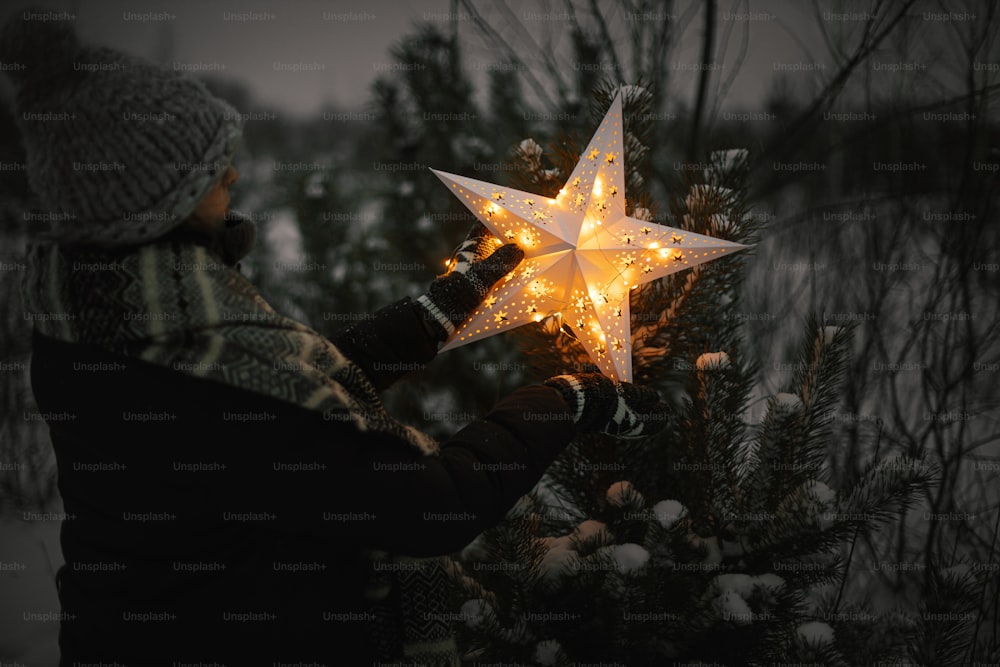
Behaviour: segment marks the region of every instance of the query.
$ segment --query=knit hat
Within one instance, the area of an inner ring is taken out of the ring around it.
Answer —
[[[61,242],[114,246],[138,244],[156,239],[184,222],[225,171],[241,137],[243,117],[228,104],[212,95],[194,76],[107,48],[81,45],[67,15],[40,10],[18,12],[0,31],[0,61],[15,87],[16,117],[27,151],[27,178],[53,222],[53,235]]]

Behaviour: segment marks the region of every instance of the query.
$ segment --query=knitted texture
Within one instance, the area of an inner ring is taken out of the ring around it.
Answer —
[[[481,222],[477,222],[468,233],[466,237],[453,254],[452,260],[449,264],[453,272],[465,274],[474,263],[482,260],[490,255],[499,245],[498,241]]]
[[[599,432],[623,438],[645,437],[662,431],[666,424],[668,409],[655,391],[629,383],[617,382],[599,373],[582,373],[570,375],[560,375],[546,380],[544,384],[555,388],[561,393],[574,414],[574,421],[581,432]]]
[[[157,238],[184,221],[223,174],[241,138],[243,119],[229,104],[211,95],[202,83],[190,75],[106,48],[81,45],[76,36],[72,21],[47,12],[30,10],[16,13],[0,31],[0,58],[15,89],[16,120],[25,144],[28,180],[54,227],[47,233],[60,241],[108,246],[139,244]]]
[[[49,242],[29,244],[23,288],[25,303],[39,332],[61,341],[96,345],[105,350],[196,377],[219,382],[321,412],[331,420],[352,423],[358,431],[388,433],[418,449],[423,455],[436,456],[440,448],[433,438],[390,418],[366,375],[329,340],[303,324],[278,314],[243,276],[202,245],[164,239],[132,248],[111,250],[60,246]],[[419,569],[385,565],[372,570],[392,573],[388,581],[370,581],[369,594],[380,615],[379,625],[399,631],[380,638],[381,655],[385,660],[408,658],[420,664],[450,667],[458,662],[445,611],[444,560],[427,558]],[[368,555],[374,561],[402,562],[398,556],[372,551]]]
[[[182,227],[170,231],[164,238],[182,242],[190,242],[205,246],[225,263],[230,266],[234,266],[252,250],[257,236],[257,229],[255,223],[248,217],[236,211],[231,210],[227,212],[224,224],[215,234],[209,234],[199,230]]]
[[[508,244],[497,247],[498,243],[482,223],[477,222],[449,261],[450,271],[432,282],[426,294],[420,296],[417,300],[429,313],[429,320],[437,325],[433,328],[438,341],[444,342],[470,315],[482,302],[495,284],[514,269],[524,257],[524,252],[514,244]]]

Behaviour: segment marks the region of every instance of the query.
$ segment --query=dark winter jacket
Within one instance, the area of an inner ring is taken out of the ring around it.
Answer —
[[[565,402],[553,388],[525,386],[499,402],[487,416],[464,427],[442,445],[440,457],[428,457],[390,435],[358,432],[353,425],[271,398],[81,345],[57,341],[35,332],[31,372],[33,393],[51,431],[65,513],[60,540],[66,561],[56,577],[63,615],[59,639],[63,666],[93,662],[125,665],[284,664],[370,665],[371,624],[363,594],[373,566],[358,553],[364,545],[417,557],[456,552],[496,521],[535,484],[574,433]],[[383,389],[399,374],[379,372],[398,361],[429,361],[435,349],[408,301],[382,312],[377,329],[392,333],[338,344]]]

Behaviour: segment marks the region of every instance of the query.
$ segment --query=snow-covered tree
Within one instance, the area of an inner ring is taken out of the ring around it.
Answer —
[[[483,662],[506,660],[519,664],[560,665],[598,661],[629,665],[689,664],[764,665],[783,663],[835,665],[890,664],[961,664],[972,642],[969,613],[976,608],[976,575],[963,570],[938,572],[924,609],[914,613],[875,611],[871,600],[846,600],[843,593],[858,535],[887,529],[916,498],[935,472],[920,459],[873,459],[851,485],[834,489],[826,466],[833,447],[827,424],[839,398],[839,379],[850,352],[851,328],[822,326],[816,318],[805,322],[792,378],[779,394],[761,396],[754,361],[743,356],[738,304],[742,267],[753,255],[744,253],[650,283],[632,295],[634,381],[654,387],[675,407],[668,428],[657,436],[629,443],[598,435],[579,436],[539,484],[499,525],[480,536],[455,559],[460,639],[468,660]],[[749,245],[758,232],[745,200],[747,172],[745,150],[717,151],[688,171],[690,181],[662,217],[642,197],[643,105],[649,93],[632,86],[625,99],[628,214]],[[558,321],[518,329],[528,370],[538,379],[587,368],[587,355]],[[576,146],[558,142],[547,151],[528,138],[514,148],[521,170],[514,186],[551,196],[574,165]],[[594,109],[602,113],[614,93],[610,87],[596,92]]]

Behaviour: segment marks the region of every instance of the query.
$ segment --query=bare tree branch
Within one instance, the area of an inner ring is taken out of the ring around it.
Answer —
[[[716,0],[706,0],[704,16],[704,32],[702,46],[701,62],[702,66],[699,78],[696,100],[691,122],[690,139],[686,157],[690,163],[696,161],[699,153],[699,146],[701,127],[701,119],[704,112],[705,100],[711,72],[709,67],[714,49],[713,41],[715,28]]]
[[[517,51],[479,14],[471,0],[462,0],[462,4],[471,17],[478,30],[492,43],[495,48],[503,52],[512,64],[524,64],[524,60],[517,55]],[[549,110],[556,111],[560,105],[549,97],[547,90],[535,76],[531,68],[525,67],[519,69],[532,85],[533,92],[538,95]]]
[[[730,89],[741,71],[749,49],[749,37],[750,25],[749,21],[744,21],[740,46],[740,50],[728,76],[720,84],[716,92],[714,104],[709,115],[709,129],[713,126],[718,114],[720,106],[727,96]],[[749,0],[743,0],[743,7],[749,12]],[[724,61],[725,49],[719,59]],[[728,44],[728,35],[724,41]]]
[[[614,42],[608,30],[607,22],[601,13],[598,5],[597,0],[590,0],[591,13],[596,21],[600,30],[604,45],[611,57],[613,66],[620,82],[625,75],[621,67],[619,59],[616,51]]]

